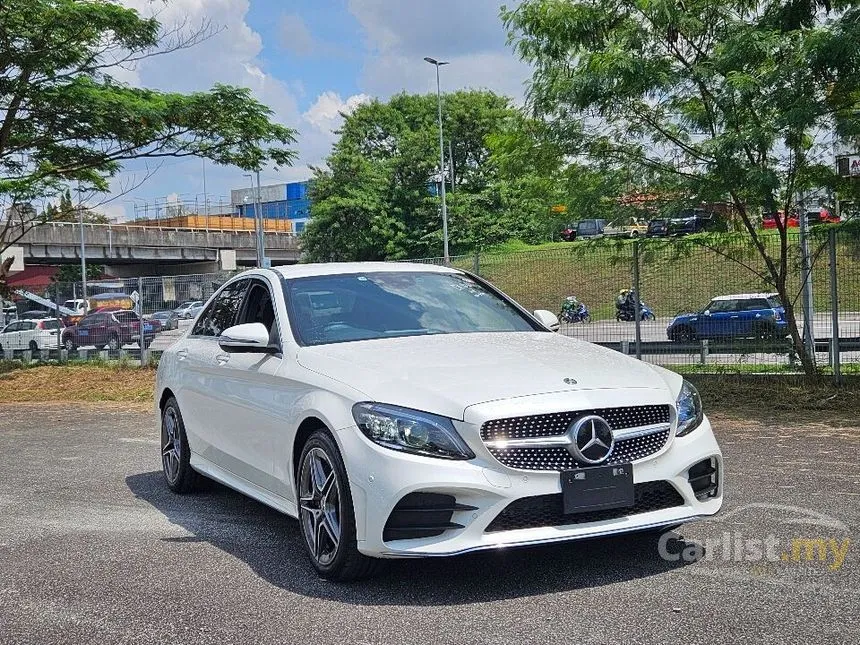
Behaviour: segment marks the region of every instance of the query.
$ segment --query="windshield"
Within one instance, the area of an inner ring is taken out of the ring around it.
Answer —
[[[321,276],[285,280],[284,288],[293,328],[300,345],[313,345],[414,335],[484,332],[526,332],[540,329],[515,307],[465,274],[425,272],[401,272],[394,271]]]

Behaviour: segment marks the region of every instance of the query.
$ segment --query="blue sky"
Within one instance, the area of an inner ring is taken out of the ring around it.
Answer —
[[[443,89],[488,88],[521,100],[528,70],[505,44],[505,33],[498,15],[502,0],[120,0],[146,15],[157,14],[164,27],[184,23],[186,32],[208,24],[216,33],[196,46],[143,62],[134,69],[117,70],[117,78],[134,85],[181,91],[204,90],[219,82],[249,87],[257,98],[274,109],[276,120],[299,130],[299,160],[293,168],[263,171],[263,183],[308,178],[309,165],[322,165],[334,139],[333,131],[340,123],[339,111],[347,111],[372,97],[386,98],[399,91],[420,92],[436,91],[434,69],[422,60],[427,55],[452,61],[443,71]],[[203,163],[198,159],[166,160],[162,165],[137,163],[127,165],[113,182],[113,200],[99,206],[112,217],[127,218],[158,200],[203,201]],[[249,185],[239,169],[217,167],[206,165],[206,192],[211,200],[229,196],[230,189]]]

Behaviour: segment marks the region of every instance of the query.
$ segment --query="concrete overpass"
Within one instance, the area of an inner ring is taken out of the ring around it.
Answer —
[[[204,230],[122,224],[94,224],[84,223],[85,252],[87,261],[105,266],[108,273],[116,276],[174,274],[193,272],[210,272],[220,270],[221,251],[235,251],[237,265],[252,266],[256,263],[256,239],[253,231],[233,230]],[[25,264],[68,264],[80,262],[81,248],[81,229],[78,223],[47,223],[27,231],[15,245],[22,247]],[[296,263],[300,255],[298,240],[294,233],[280,232],[266,232],[265,237],[266,254],[274,265]],[[17,233],[13,230],[8,238],[14,240],[20,233],[20,228]]]

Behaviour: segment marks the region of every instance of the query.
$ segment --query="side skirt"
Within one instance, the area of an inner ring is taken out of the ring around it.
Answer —
[[[196,471],[236,491],[291,517],[298,518],[298,513],[296,503],[260,487],[222,468],[192,452],[190,459],[190,465]]]

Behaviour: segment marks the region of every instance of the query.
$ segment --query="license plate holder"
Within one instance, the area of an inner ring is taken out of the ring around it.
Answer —
[[[597,466],[561,472],[561,485],[563,497],[563,513],[572,514],[631,507],[635,504],[632,463]]]

